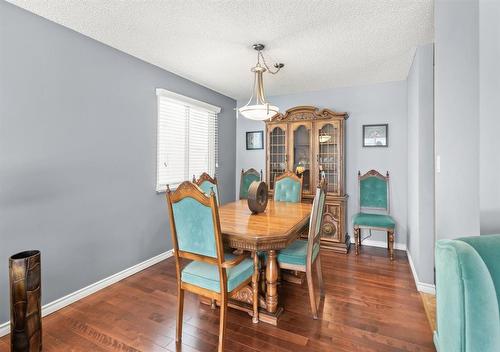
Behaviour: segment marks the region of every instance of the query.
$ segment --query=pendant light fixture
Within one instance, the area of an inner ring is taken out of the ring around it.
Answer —
[[[254,44],[253,47],[257,52],[257,63],[255,67],[251,68],[251,72],[254,72],[254,82],[252,95],[246,105],[240,108],[239,111],[244,117],[254,120],[266,120],[270,118],[274,115],[279,112],[278,107],[272,105],[266,101],[264,90],[263,77],[263,73],[267,71],[272,74],[277,74],[284,66],[283,62],[274,64],[274,70],[272,69],[266,64],[262,51],[266,47],[262,44]],[[262,59],[262,65],[260,64]]]

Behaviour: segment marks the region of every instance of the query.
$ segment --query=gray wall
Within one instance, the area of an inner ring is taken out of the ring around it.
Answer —
[[[480,224],[481,234],[500,233],[500,184],[498,180],[500,173],[499,137],[500,125],[499,113],[500,109],[500,69],[499,65],[500,59],[500,1],[480,0],[479,5],[479,54],[480,86]]]
[[[435,0],[435,154],[441,158],[441,171],[436,174],[436,235],[438,239],[480,235],[479,199],[479,81],[478,58],[478,0],[465,0],[457,1]]]
[[[407,134],[408,138],[408,190],[407,195],[408,199],[407,216],[408,225],[407,234],[407,244],[408,250],[411,254],[415,266],[418,266],[419,252],[418,242],[419,224],[418,210],[419,200],[418,193],[419,189],[418,180],[418,173],[413,172],[419,168],[418,152],[419,154],[418,141],[418,131],[419,125],[418,121],[419,109],[419,95],[418,56],[416,52],[407,79],[407,92],[408,100],[407,104],[408,114]]]
[[[408,86],[408,228],[408,250],[411,256],[420,282],[430,284],[434,283],[434,213],[434,134],[433,49],[432,43],[417,48],[412,65],[410,69],[407,82]]]
[[[155,88],[161,87],[222,107],[220,118],[220,186],[222,202],[235,198],[235,132],[234,100],[132,57],[0,0],[0,253],[0,322],[8,321],[8,256],[31,247],[42,250],[43,303],[47,303],[165,251],[171,248],[164,194],[155,194],[156,158],[156,101]]]
[[[373,85],[333,89],[270,97],[269,101],[276,105],[283,111],[291,107],[301,105],[309,105],[341,111],[347,111],[351,117],[347,120],[346,149],[347,192],[349,195],[347,219],[348,223],[348,230],[352,239],[351,219],[354,213],[358,211],[358,196],[357,171],[365,172],[372,168],[384,172],[388,170],[391,175],[391,212],[397,222],[397,231],[396,242],[402,246],[406,246],[407,206],[407,100],[406,81],[401,81]],[[241,168],[246,168],[252,167],[265,170],[265,150],[247,151],[245,144],[245,131],[266,130],[263,122],[253,121],[239,116],[237,123],[237,144],[236,183],[238,188]],[[389,123],[389,148],[362,148],[362,124]],[[386,242],[385,234],[373,232],[372,240]],[[246,101],[240,100],[238,106],[244,105]]]

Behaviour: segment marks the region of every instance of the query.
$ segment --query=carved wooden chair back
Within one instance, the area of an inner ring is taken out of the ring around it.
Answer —
[[[313,201],[313,205],[310,219],[309,228],[307,249],[307,253],[306,266],[311,267],[315,258],[314,253],[315,250],[319,251],[320,241],[320,235],[324,212],[326,195],[325,191],[326,181],[324,184],[317,187],[315,196]]]
[[[280,175],[275,178],[274,187],[274,201],[294,202],[298,203],[301,202],[302,196],[302,187],[303,181],[302,177],[303,176],[299,177],[294,173],[290,171],[286,171],[286,172]]]
[[[257,181],[262,181],[262,171],[261,169],[260,173],[256,170],[252,168],[251,168],[246,171],[244,171],[244,169],[241,170],[240,187],[239,199],[247,199],[248,197],[248,191],[250,186],[252,182]]]
[[[217,203],[220,207],[220,201],[219,196],[217,179],[216,177],[212,178],[208,173],[204,172],[204,174],[203,172],[197,180],[194,174],[193,177],[193,183],[194,183],[198,186],[204,191],[206,195],[210,195],[210,192],[213,190],[215,194],[217,202]]]
[[[371,170],[363,175],[358,170],[359,200],[359,212],[363,209],[379,210],[386,211],[387,214],[390,214],[389,176],[388,170],[385,177],[376,170]]]

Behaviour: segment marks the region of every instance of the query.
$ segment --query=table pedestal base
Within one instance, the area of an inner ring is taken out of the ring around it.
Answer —
[[[228,301],[228,306],[232,308],[247,312],[251,316],[253,316],[253,292],[252,287],[249,285],[242,288],[238,291],[232,293]],[[259,294],[259,321],[267,323],[276,326],[278,322],[280,316],[284,311],[283,307],[278,306],[274,313],[269,312],[267,309],[266,298]],[[205,304],[211,306],[211,300],[205,297],[199,296],[200,303]],[[220,306],[219,302],[215,303]]]

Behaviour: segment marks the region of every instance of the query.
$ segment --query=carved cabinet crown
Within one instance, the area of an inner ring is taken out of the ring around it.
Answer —
[[[288,109],[285,113],[280,113],[276,114],[272,117],[268,123],[289,122],[295,121],[312,120],[333,119],[331,118],[343,119],[347,119],[349,115],[345,112],[338,112],[328,109],[320,109],[316,107],[312,106],[299,106]]]

